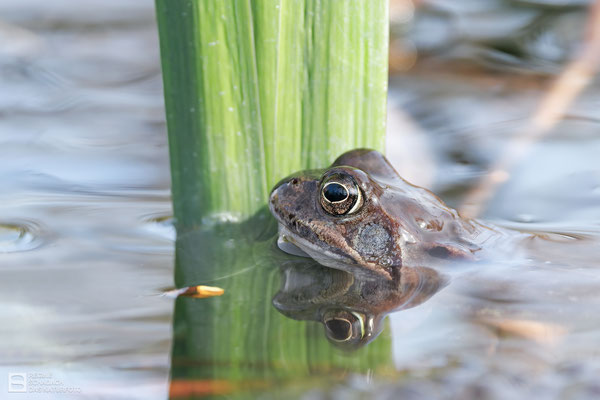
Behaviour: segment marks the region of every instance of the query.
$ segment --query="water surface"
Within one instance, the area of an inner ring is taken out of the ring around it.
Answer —
[[[279,252],[274,245],[275,225],[267,213],[258,214],[250,224],[232,224],[180,234],[177,243],[170,218],[169,170],[156,29],[152,1],[82,2],[7,1],[0,4],[0,178],[0,291],[2,299],[0,337],[0,373],[49,374],[65,388],[79,388],[78,394],[42,395],[38,398],[156,398],[196,396],[321,399],[326,398],[487,398],[588,399],[598,398],[600,302],[600,134],[600,82],[596,79],[578,98],[563,120],[520,161],[484,211],[482,219],[520,231],[538,233],[518,253],[471,268],[443,272],[449,281],[423,303],[390,315],[379,338],[354,352],[340,350],[327,341],[322,324],[281,309],[287,302],[271,303],[290,275],[310,280],[310,276],[291,271],[293,259]],[[425,2],[393,12],[394,48],[402,57],[391,80],[388,155],[403,176],[438,193],[455,207],[512,139],[519,134],[552,82],[581,43],[586,1],[498,1]],[[226,295],[217,299],[171,299],[159,296],[166,287],[208,283],[226,288]],[[6,393],[6,379],[1,379],[0,391]]]

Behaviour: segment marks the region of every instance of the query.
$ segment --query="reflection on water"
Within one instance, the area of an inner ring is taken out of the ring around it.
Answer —
[[[232,397],[254,398],[264,390],[268,396],[281,396],[282,391],[288,391],[295,396],[313,385],[320,386],[334,382],[343,384],[345,376],[350,373],[375,373],[389,369],[391,364],[389,335],[383,334],[372,344],[363,348],[350,358],[330,345],[319,325],[313,322],[300,322],[287,318],[273,307],[270,300],[280,287],[280,266],[296,262],[276,247],[277,225],[265,208],[250,220],[242,223],[226,222],[178,233],[176,244],[176,283],[178,287],[201,283],[224,288],[226,292],[222,296],[206,299],[178,298],[175,305],[170,393],[174,398],[192,395],[227,395]],[[329,271],[317,267],[316,272],[328,277]]]
[[[153,1],[72,1],[6,0],[0,3],[0,288],[0,372],[49,372],[66,385],[80,387],[83,398],[139,399],[208,395],[248,398],[329,398],[594,399],[598,397],[600,317],[600,213],[599,126],[600,83],[596,80],[585,89],[559,124],[522,160],[485,210],[484,218],[504,227],[538,234],[523,242],[526,252],[457,271],[417,269],[414,273],[427,282],[410,301],[411,286],[369,288],[368,284],[338,272],[297,265],[298,260],[276,249],[274,223],[266,213],[247,223],[218,223],[197,232],[181,232],[177,239],[170,221],[169,173]],[[586,0],[426,1],[402,2],[393,25],[398,74],[391,78],[388,155],[403,177],[435,191],[454,207],[525,124],[552,79],[581,45]],[[365,315],[363,322],[388,314],[376,340],[351,352],[332,346],[325,335],[353,339],[362,319],[352,312]],[[176,286],[203,284],[225,288],[223,297],[204,299],[179,298],[174,302],[158,294],[173,283],[173,246],[176,250]],[[0,377],[0,398],[6,393],[6,378]],[[382,298],[368,301],[358,294],[366,292]],[[512,245],[495,250],[512,254]],[[319,311],[331,303],[334,312]]]
[[[445,285],[445,279],[435,270],[424,267],[402,267],[397,280],[390,280],[373,277],[355,276],[344,271],[323,267],[314,261],[300,260],[291,260],[282,263],[282,286],[273,299],[273,304],[278,311],[292,319],[322,322],[326,336],[333,344],[346,349],[355,349],[371,342],[381,333],[385,316],[389,313],[417,306],[428,299]]]

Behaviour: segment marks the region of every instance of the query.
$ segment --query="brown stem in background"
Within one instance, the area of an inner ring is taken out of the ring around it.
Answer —
[[[548,93],[542,99],[536,111],[526,125],[521,135],[515,140],[510,142],[508,146],[480,183],[469,192],[464,200],[460,210],[461,215],[467,218],[475,218],[480,214],[499,186],[509,179],[511,168],[526,155],[534,143],[538,141],[552,129],[564,116],[568,108],[582,91],[589,84],[596,72],[600,63],[600,0],[596,0],[591,6],[585,34],[584,45],[576,58],[568,64],[564,70],[553,83]]]

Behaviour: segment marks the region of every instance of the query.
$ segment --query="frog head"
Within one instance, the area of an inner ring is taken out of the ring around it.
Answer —
[[[456,212],[449,208],[436,196],[427,190],[413,185],[402,179],[383,155],[376,151],[367,149],[358,149],[343,154],[329,168],[322,170],[309,170],[295,173],[279,182],[271,192],[269,205],[280,226],[280,247],[294,254],[308,255],[321,264],[356,274],[369,274],[396,280],[402,265],[416,266],[442,258],[472,258],[472,253],[478,249],[467,240],[472,228],[468,221],[462,221]]]

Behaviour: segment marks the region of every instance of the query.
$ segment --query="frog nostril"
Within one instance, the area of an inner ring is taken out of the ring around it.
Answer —
[[[298,184],[298,180],[297,178],[293,178],[291,181],[291,184],[294,185]]]

